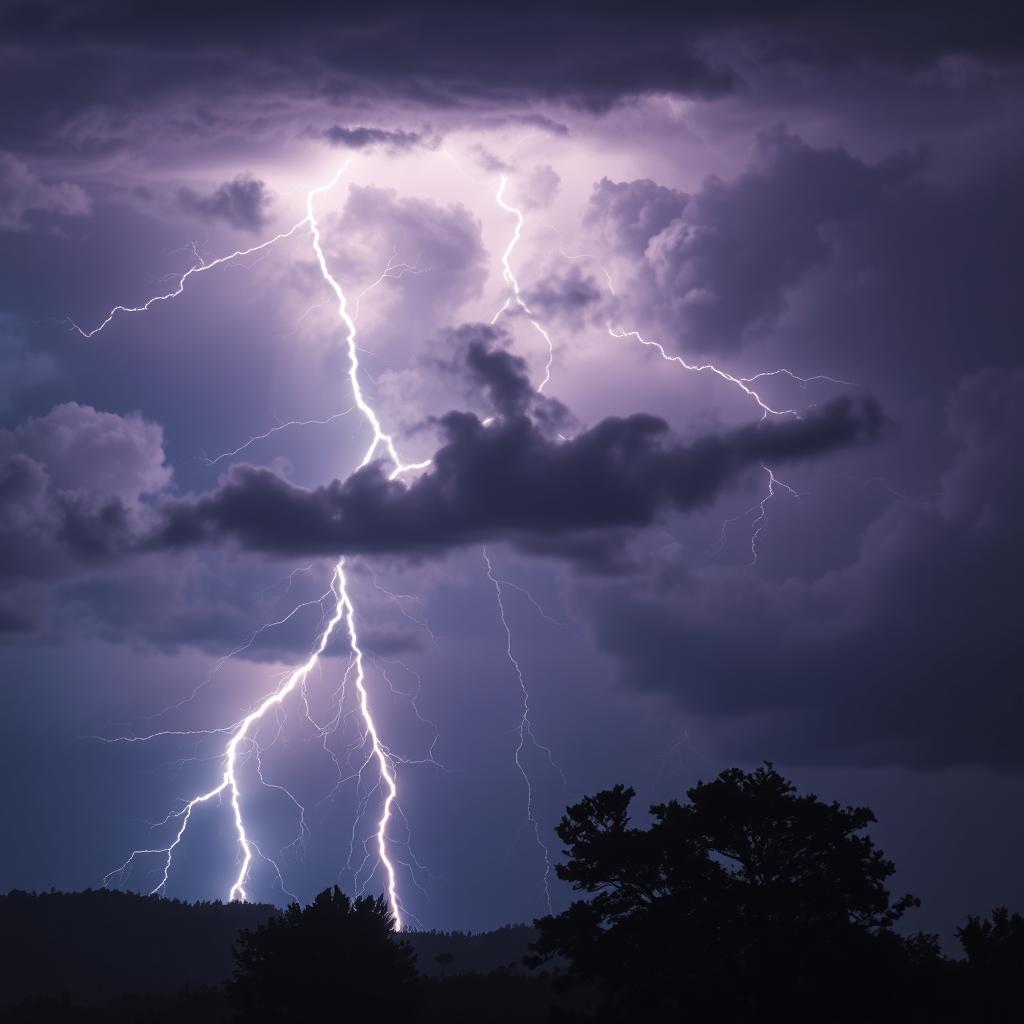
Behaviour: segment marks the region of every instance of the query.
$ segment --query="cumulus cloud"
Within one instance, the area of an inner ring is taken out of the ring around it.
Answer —
[[[638,307],[655,320],[667,339],[690,350],[735,350],[749,334],[771,326],[785,307],[787,295],[812,270],[829,262],[840,229],[912,181],[923,164],[920,156],[898,155],[870,165],[841,148],[815,149],[781,128],[760,135],[750,167],[733,182],[711,177],[692,196],[643,180],[617,184],[604,178],[596,187],[588,211],[588,224],[609,249],[632,258]]]
[[[969,377],[954,391],[947,408],[948,429],[958,448],[935,501],[894,503],[870,526],[852,563],[812,579],[769,580],[741,570],[664,568],[649,591],[621,585],[588,597],[599,643],[623,664],[623,685],[668,694],[686,710],[718,721],[729,756],[757,758],[783,752],[789,760],[909,764],[919,768],[974,763],[1018,770],[1024,765],[1017,727],[1023,704],[1017,677],[1021,650],[1017,595],[1024,556],[1018,529],[1024,502],[1024,476],[1017,450],[1024,431],[1024,369],[1007,373],[988,371]]]
[[[207,219],[220,220],[237,229],[255,231],[262,227],[267,221],[270,196],[265,183],[249,174],[241,174],[230,181],[223,183],[210,193],[200,194],[191,189],[181,189],[178,193],[178,200],[183,209]]]
[[[43,576],[67,570],[73,564],[104,559],[130,545],[140,532],[146,513],[144,499],[165,489],[172,475],[164,459],[162,428],[135,414],[124,416],[98,411],[89,406],[72,403],[56,406],[47,416],[32,418],[14,429],[0,431],[0,576]]]
[[[30,228],[34,217],[41,215],[64,217],[82,217],[91,211],[91,202],[86,192],[77,185],[65,182],[48,182],[39,177],[26,163],[9,153],[0,153],[0,231],[22,231]]]

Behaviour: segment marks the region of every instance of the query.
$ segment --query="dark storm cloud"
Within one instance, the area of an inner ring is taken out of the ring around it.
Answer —
[[[754,158],[749,168],[732,183],[710,177],[696,194],[688,195],[645,180],[617,184],[604,178],[595,188],[586,220],[611,250],[632,255],[638,261],[636,305],[658,321],[660,328],[688,350],[734,350],[750,332],[769,328],[785,307],[787,293],[831,257],[842,228],[883,204],[892,193],[905,189],[923,163],[921,156],[900,155],[869,165],[840,148],[816,149],[780,128],[759,136]]]
[[[436,147],[437,140],[427,140],[418,133],[401,130],[389,130],[365,126],[351,127],[334,125],[320,130],[311,129],[306,133],[312,137],[319,138],[334,146],[357,150],[381,146],[393,152],[407,151],[421,146]]]
[[[965,374],[990,366],[1012,367],[1020,357],[1020,325],[1024,320],[1024,294],[1018,286],[1020,238],[1024,237],[1024,194],[1019,186],[1022,155],[1020,151],[990,159],[979,153],[969,177],[949,183],[913,176],[904,186],[878,191],[871,203],[862,206],[857,217],[836,226],[830,258],[799,291],[799,316],[790,316],[779,333],[807,350],[825,348],[829,358],[857,368],[863,379],[886,380],[916,397],[926,395],[935,403]]]
[[[344,480],[310,490],[293,485],[270,470],[244,465],[233,466],[212,493],[171,501],[164,508],[165,523],[150,546],[174,548],[229,541],[249,550],[280,554],[435,552],[487,539],[549,538],[651,524],[662,510],[685,510],[708,504],[750,466],[806,458],[877,438],[883,419],[874,403],[844,398],[814,411],[803,421],[766,423],[683,443],[671,438],[665,422],[649,415],[607,419],[567,442],[550,441],[527,417],[517,415],[486,427],[472,414],[451,412],[439,420],[444,439],[430,470],[409,485],[389,480],[382,465],[368,466]]]
[[[687,711],[717,719],[731,757],[783,756],[810,762],[895,763],[923,767],[976,763],[1019,771],[1024,765],[1018,725],[1024,704],[1019,678],[1022,649],[1019,595],[1024,554],[1019,525],[1024,506],[1024,480],[1018,442],[1024,434],[1024,369],[1006,373],[987,371],[964,380],[948,404],[948,428],[958,448],[936,501],[894,503],[870,526],[852,563],[814,579],[773,581],[742,570],[666,569],[646,596],[634,587],[611,587],[590,597],[598,641],[623,662],[625,685],[669,694]]]
[[[589,5],[586,19],[571,11],[520,3],[514,10],[484,10],[455,3],[435,5],[426,13],[418,4],[404,3],[378,8],[308,2],[286,7],[267,3],[247,5],[243,17],[224,7],[186,2],[171,12],[150,12],[142,19],[130,5],[115,1],[97,4],[35,4],[30,16],[22,6],[7,10],[0,29],[12,42],[29,45],[56,40],[87,59],[101,45],[109,66],[101,79],[90,84],[98,93],[117,72],[138,76],[146,96],[170,85],[192,93],[197,82],[184,80],[185,67],[175,71],[176,83],[146,81],[142,75],[145,57],[157,57],[173,69],[174,56],[190,49],[197,55],[191,66],[198,80],[230,82],[231,71],[287,89],[312,84],[333,96],[371,90],[449,107],[468,98],[499,100],[560,97],[594,107],[604,107],[620,95],[660,88],[711,96],[732,87],[731,75],[713,67],[697,52],[690,27],[679,19],[658,29],[648,19],[629,20]]]
[[[550,5],[531,1],[494,9],[452,1],[424,8],[409,1],[375,6],[316,2],[248,4],[245,8],[186,0],[166,8],[140,8],[126,0],[26,2],[0,9],[0,36],[5,42],[5,58],[0,68],[0,131],[13,149],[59,146],[62,152],[101,153],[134,146],[143,132],[192,138],[238,132],[240,122],[215,108],[254,97],[348,99],[368,96],[440,108],[455,116],[470,105],[512,108],[538,101],[567,102],[600,113],[628,96],[670,92],[705,99],[743,90],[742,68],[753,63],[826,73],[839,66],[890,66],[910,72],[948,55],[978,55],[994,61],[1015,58],[1023,50],[1019,18],[1012,6],[984,0],[967,8],[949,3],[870,4],[793,2],[767,7],[746,0],[666,6],[662,3]],[[267,127],[262,112],[252,117],[253,128]]]
[[[270,197],[264,182],[248,174],[242,174],[230,181],[222,184],[209,194],[200,194],[190,189],[179,189],[178,200],[183,208],[204,218],[221,220],[233,227],[245,230],[257,230],[267,223]]]
[[[273,569],[269,587],[266,566],[250,559],[219,567],[207,559],[140,554],[138,545],[152,527],[153,503],[166,494],[172,477],[165,460],[162,428],[136,415],[120,416],[69,402],[0,435],[0,642],[54,644],[83,636],[171,653],[190,646],[219,656],[236,649],[246,660],[281,661],[308,653],[309,639],[321,618],[326,569],[281,586],[280,571]],[[403,623],[393,624],[380,615],[367,636],[367,649],[382,655],[415,649],[421,639]],[[276,623],[254,631],[253,622]],[[299,604],[304,614],[287,616]]]

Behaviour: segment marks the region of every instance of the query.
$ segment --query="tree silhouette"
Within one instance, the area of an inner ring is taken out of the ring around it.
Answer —
[[[686,805],[675,801],[651,807],[652,825],[645,830],[630,825],[629,807],[635,791],[620,785],[570,806],[556,831],[566,847],[557,875],[593,898],[574,901],[566,912],[538,920],[540,937],[533,947],[539,962],[557,956],[566,960],[568,980],[599,988],[604,998],[602,1017],[612,1020],[636,1020],[641,1014],[714,1013],[718,1019],[747,1020],[784,1013],[787,1020],[864,1020],[866,1007],[894,990],[894,977],[905,978],[908,960],[936,946],[919,937],[910,945],[892,933],[892,926],[916,900],[907,895],[893,902],[885,885],[895,868],[862,832],[875,819],[870,810],[822,802],[812,795],[801,795],[768,764],[749,774],[735,768],[689,790]]]
[[[442,979],[445,977],[447,967],[451,965],[454,962],[455,958],[453,954],[449,952],[443,952],[434,957],[435,962],[440,966],[440,975]]]
[[[378,1020],[392,1020],[407,1015],[415,1000],[415,957],[410,946],[394,937],[392,917],[384,897],[364,897],[352,901],[337,887],[321,892],[307,908],[292,903],[280,917],[274,918],[254,930],[241,932],[235,949],[235,971],[226,989],[237,1019],[257,1022],[310,1020],[324,1016],[361,1015]]]
[[[1021,1015],[1021,980],[1024,976],[1024,917],[1001,906],[993,911],[990,918],[969,917],[966,925],[957,929],[956,935],[964,949],[967,1002],[966,1008],[976,1020],[1010,1020]]]

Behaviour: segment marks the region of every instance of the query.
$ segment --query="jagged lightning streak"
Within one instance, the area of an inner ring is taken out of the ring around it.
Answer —
[[[306,676],[316,667],[334,630],[343,620],[349,635],[359,710],[371,747],[371,758],[376,759],[385,795],[376,833],[378,859],[385,870],[388,899],[396,931],[402,929],[403,919],[395,869],[388,853],[388,829],[397,797],[397,780],[394,765],[380,738],[369,704],[362,648],[356,626],[356,617],[344,567],[344,558],[337,562],[331,589],[336,599],[335,608],[310,658],[290,675],[253,711],[229,729],[192,732],[231,732],[224,754],[224,772],[219,785],[190,799],[181,810],[168,815],[162,824],[177,819],[181,824],[168,847],[134,851],[125,863],[106,876],[105,883],[127,870],[138,855],[164,854],[163,875],[154,893],[166,887],[175,852],[185,836],[194,808],[224,794],[229,795],[241,858],[240,868],[228,895],[228,900],[247,900],[246,884],[254,852],[271,863],[284,890],[280,871],[275,862],[265,857],[246,831],[237,772],[239,747],[247,740],[258,750],[251,732],[272,708],[278,708],[295,689],[304,689]],[[145,312],[158,302],[182,295],[189,277],[240,257],[262,251],[306,226],[311,230],[312,246],[322,276],[337,299],[338,314],[343,324],[349,361],[349,380],[355,405],[371,427],[372,439],[358,467],[365,467],[381,449],[392,464],[392,478],[411,470],[426,468],[430,460],[408,465],[401,461],[392,437],[384,431],[376,412],[366,400],[360,384],[356,324],[350,314],[345,293],[329,268],[315,211],[315,201],[333,189],[352,162],[347,160],[329,181],[306,194],[306,216],[287,231],[247,249],[239,250],[209,262],[200,260],[181,276],[174,290],[154,297],[137,307],[115,306],[98,326],[86,332],[69,318],[69,322],[84,337],[89,339],[109,325],[118,313]]]
[[[147,312],[154,304],[176,298],[183,293],[187,280],[193,276],[230,262],[236,259],[265,250],[278,242],[291,237],[308,223],[308,219],[304,218],[289,229],[271,238],[246,249],[236,251],[208,262],[199,257],[197,251],[193,249],[199,261],[181,275],[174,289],[166,293],[151,297],[140,306],[131,306],[117,305],[110,310],[104,320],[92,329],[85,330],[69,317],[64,319],[84,338],[89,340],[107,327],[118,314]]]
[[[387,828],[397,796],[397,781],[394,767],[380,740],[374,720],[369,707],[369,700],[365,683],[364,658],[355,624],[355,609],[349,596],[343,558],[337,565],[339,600],[338,608],[343,611],[354,659],[355,684],[359,700],[359,707],[366,731],[370,738],[372,754],[377,760],[381,777],[385,790],[385,798],[376,833],[378,855],[386,873],[388,898],[394,921],[395,930],[401,930],[403,923],[394,865],[389,858]]]
[[[760,409],[762,423],[769,415],[801,418],[797,408],[776,408],[768,403],[752,385],[761,380],[777,377],[784,377],[797,383],[804,388],[813,383],[823,382],[844,386],[855,386],[852,382],[822,374],[803,377],[786,368],[763,371],[744,377],[738,377],[710,362],[692,363],[681,356],[669,354],[661,343],[644,337],[636,330],[627,331],[608,322],[606,328],[609,335],[617,339],[632,338],[641,345],[654,350],[664,361],[675,364],[692,373],[710,373],[738,389]],[[760,501],[740,515],[725,520],[722,525],[722,538],[720,549],[724,544],[727,526],[759,509],[759,514],[753,522],[750,545],[753,565],[758,561],[757,543],[766,521],[768,504],[775,496],[775,486],[780,487],[799,500],[801,494],[778,478],[770,467],[762,463],[761,467],[767,475],[768,491]],[[613,296],[617,295],[610,273],[594,256],[588,253],[573,255],[557,250],[567,260],[585,259],[594,261],[606,279],[609,291]]]
[[[513,651],[512,634],[503,599],[502,580],[495,576],[486,546],[482,551],[487,577],[494,586],[499,612],[500,620],[506,636],[506,656],[514,671],[520,686],[522,697],[522,712],[518,728],[518,742],[514,754],[514,761],[526,788],[526,801],[527,821],[533,832],[535,841],[543,856],[544,868],[542,881],[545,899],[549,913],[553,910],[550,889],[551,862],[549,849],[541,838],[539,822],[534,812],[532,781],[522,761],[522,755],[528,738],[535,747],[545,753],[553,767],[565,778],[560,767],[556,763],[549,748],[540,743],[535,736],[530,718],[530,697],[521,666]]]
[[[775,487],[779,486],[787,492],[794,498],[799,501],[802,495],[789,485],[779,479],[770,467],[762,462],[761,467],[768,476],[768,492],[759,503],[760,513],[753,522],[750,547],[752,556],[751,565],[756,564],[758,559],[757,541],[763,529],[767,514],[767,506],[770,500],[775,497]]]
[[[637,331],[627,331],[609,324],[607,328],[609,335],[617,339],[632,338],[642,345],[656,350],[663,360],[676,364],[688,371],[696,373],[708,372],[736,387],[755,402],[762,412],[762,421],[770,415],[800,418],[800,411],[795,408],[776,408],[768,404],[756,390],[749,385],[760,379],[777,376],[784,376],[804,386],[816,382],[825,382],[852,387],[852,383],[824,375],[801,377],[786,368],[760,372],[750,377],[737,377],[711,363],[691,363],[681,356],[669,354],[661,343],[645,338]]]
[[[383,449],[393,466],[392,479],[405,472],[427,468],[431,463],[429,459],[413,464],[404,464],[398,454],[392,437],[384,431],[376,413],[366,400],[359,381],[360,366],[356,341],[357,330],[355,322],[349,312],[347,298],[339,283],[330,272],[321,241],[321,233],[314,206],[316,198],[332,190],[349,165],[347,160],[329,182],[309,192],[306,199],[307,215],[303,223],[308,223],[311,229],[313,249],[323,278],[334,294],[337,301],[338,314],[345,328],[345,338],[349,359],[348,376],[356,406],[370,425],[374,435],[358,468],[367,466],[379,449]]]
[[[226,459],[239,454],[258,442],[266,439],[277,433],[294,427],[321,426],[329,425],[334,422],[347,416],[353,411],[354,407],[344,410],[322,419],[300,420],[292,420],[278,424],[261,434],[251,436],[242,444],[233,450],[223,452],[212,458],[204,456],[202,458],[206,465],[211,467]]]
[[[726,519],[722,522],[720,542],[711,555],[715,555],[725,547],[727,529],[731,524],[739,521],[756,512],[758,513],[751,523],[750,547],[751,555],[750,565],[756,565],[759,557],[757,544],[767,519],[769,502],[775,497],[776,486],[780,487],[798,502],[804,495],[777,477],[773,470],[762,461],[761,468],[765,473],[768,483],[767,493],[757,502],[738,515]]]
[[[785,368],[763,371],[748,377],[737,377],[712,363],[690,363],[681,356],[669,354],[659,342],[644,338],[638,331],[626,331],[608,324],[608,334],[617,339],[632,338],[645,347],[653,348],[664,361],[677,364],[689,372],[698,373],[709,372],[737,388],[761,409],[761,421],[766,420],[769,415],[801,418],[797,408],[775,408],[767,403],[758,391],[750,386],[759,380],[783,375],[803,386],[816,382],[825,382],[841,385],[852,386],[850,382],[824,375],[802,377]],[[751,525],[751,565],[756,565],[758,558],[757,544],[767,517],[767,506],[775,496],[775,487],[779,486],[798,499],[802,496],[793,488],[779,479],[770,467],[762,463],[761,467],[767,475],[767,492],[758,503],[759,514]],[[722,546],[728,524],[753,512],[753,507],[739,516],[724,521],[722,525]]]
[[[228,900],[247,900],[245,887],[254,850],[258,849],[247,834],[241,807],[241,794],[237,774],[238,750],[245,740],[255,744],[250,732],[269,710],[280,705],[294,691],[317,664],[335,629],[345,616],[347,599],[345,591],[343,563],[339,562],[332,587],[339,598],[334,613],[321,633],[319,641],[307,661],[288,676],[285,681],[235,726],[224,751],[224,772],[217,786],[190,799],[180,811],[172,812],[159,825],[175,819],[181,821],[172,843],[163,848],[137,850],[119,867],[104,877],[104,884],[121,875],[134,863],[136,857],[145,854],[164,854],[162,878],[151,894],[159,893],[167,885],[175,851],[182,842],[195,808],[225,793],[229,796],[241,859],[237,876],[228,893]],[[158,733],[143,740],[170,733]]]
[[[495,197],[498,204],[503,210],[516,218],[516,225],[512,236],[501,257],[504,280],[512,292],[491,320],[492,326],[514,304],[524,313],[535,330],[544,338],[548,351],[544,377],[536,389],[540,393],[550,381],[553,361],[553,343],[548,333],[535,317],[523,298],[518,281],[511,268],[510,258],[520,239],[525,220],[521,211],[506,202],[504,195],[508,180],[504,175],[499,178],[499,185]]]

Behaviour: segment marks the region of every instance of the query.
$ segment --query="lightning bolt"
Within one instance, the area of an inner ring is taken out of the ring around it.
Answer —
[[[798,408],[777,408],[769,404],[753,385],[760,381],[778,377],[789,379],[804,388],[815,383],[829,383],[841,386],[855,386],[852,382],[822,374],[804,377],[785,367],[755,373],[749,376],[739,377],[711,362],[690,362],[682,356],[670,354],[660,342],[646,338],[636,330],[630,330],[608,323],[606,327],[608,334],[615,339],[632,339],[640,345],[656,352],[663,361],[674,364],[691,373],[698,374],[708,373],[717,377],[738,390],[760,409],[762,423],[770,416],[801,418]],[[768,505],[776,495],[775,487],[779,487],[798,500],[802,495],[789,485],[780,480],[769,466],[762,463],[761,467],[767,476],[767,491],[759,502],[744,512],[723,522],[721,542],[718,551],[724,546],[727,527],[758,509],[759,513],[752,523],[751,541],[752,565],[758,562],[757,543],[766,521]],[[605,277],[609,292],[614,296],[618,296],[610,273],[591,253],[568,254],[561,250],[556,250],[567,260],[592,260]]]
[[[608,324],[607,328],[609,335],[617,339],[632,338],[643,346],[654,349],[664,361],[673,363],[692,373],[711,373],[735,387],[754,402],[761,411],[761,423],[769,416],[802,418],[797,408],[776,408],[768,404],[761,395],[752,385],[759,380],[782,376],[792,380],[804,387],[812,383],[821,382],[852,386],[851,382],[845,381],[825,375],[802,377],[786,368],[760,372],[748,377],[738,377],[712,363],[691,363],[681,356],[669,354],[659,342],[644,338],[638,331],[626,331]],[[759,513],[752,523],[750,545],[752,556],[751,565],[756,565],[758,558],[757,543],[765,524],[768,505],[776,495],[775,488],[779,486],[798,500],[802,495],[778,478],[770,467],[762,463],[762,468],[767,476],[767,491],[758,503]],[[753,511],[753,507],[740,515],[725,520],[722,525],[722,539],[719,549],[724,546],[725,534],[728,525],[748,515]]]
[[[227,800],[231,808],[239,861],[237,873],[228,891],[228,900],[246,900],[251,865],[257,856],[271,866],[283,891],[288,892],[278,864],[264,853],[246,828],[238,770],[245,757],[252,756],[261,785],[280,790],[294,803],[299,815],[298,843],[306,833],[305,808],[286,788],[264,780],[258,736],[262,724],[294,695],[301,696],[307,719],[316,729],[339,771],[337,787],[347,780],[327,740],[342,719],[346,684],[353,684],[362,731],[357,747],[366,754],[354,776],[361,784],[363,770],[374,763],[378,783],[360,796],[359,810],[353,822],[352,841],[369,800],[378,792],[383,799],[372,837],[377,867],[382,868],[395,929],[401,929],[406,921],[395,866],[405,864],[393,857],[390,830],[396,816],[406,821],[398,800],[398,764],[415,763],[396,759],[383,742],[371,709],[364,654],[344,557],[335,563],[329,591],[319,600],[330,599],[334,610],[328,617],[321,603],[322,627],[309,659],[286,675],[256,707],[239,720],[224,728],[156,732],[148,736],[117,737],[116,741],[139,742],[165,736],[228,737],[219,757],[224,768],[216,785],[191,797],[152,827],[174,825],[169,843],[133,851],[126,861],[104,877],[104,884],[122,877],[141,856],[159,856],[163,871],[153,893],[166,889],[176,853],[185,838],[194,811],[214,801]],[[296,420],[280,425],[207,462],[213,465],[288,427],[327,423],[358,408],[371,434],[357,469],[381,458],[390,464],[390,479],[431,466],[431,459],[406,464],[362,388],[356,323],[360,299],[385,280],[427,271],[397,261],[394,253],[381,275],[357,296],[351,308],[344,289],[331,272],[316,211],[317,203],[334,189],[352,162],[348,159],[329,180],[306,193],[304,217],[287,230],[250,247],[207,260],[192,246],[193,262],[169,290],[135,306],[115,305],[100,323],[87,331],[69,317],[65,321],[86,340],[94,337],[120,316],[149,311],[154,305],[181,296],[191,278],[248,256],[262,256],[270,247],[307,229],[321,278],[334,297],[348,359],[348,380],[354,408],[324,420]],[[544,862],[543,887],[548,910],[552,908],[550,885],[551,862],[534,809],[533,783],[522,758],[529,742],[561,773],[549,749],[537,740],[530,716],[530,696],[516,652],[504,601],[505,587],[516,586],[496,575],[485,547],[483,557],[487,578],[494,588],[506,642],[505,653],[519,683],[522,699],[514,761],[526,788],[526,818]],[[662,359],[692,373],[714,375],[743,394],[761,410],[761,416],[800,416],[797,408],[776,408],[761,395],[761,381],[782,376],[804,387],[817,382],[850,383],[823,375],[801,377],[785,367],[740,377],[709,362],[690,362],[637,332],[608,323],[610,337],[631,340],[658,353]],[[514,218],[514,229],[501,255],[502,277],[509,292],[490,323],[515,310],[525,316],[547,346],[547,358],[538,393],[550,383],[554,352],[552,339],[526,302],[511,263],[525,226],[524,214],[506,200],[507,177],[501,176],[494,199],[503,212]],[[338,701],[335,716],[322,726],[312,719],[307,692],[307,677],[319,666],[333,634],[345,630],[350,648],[349,662],[334,697]],[[756,507],[760,511],[752,524],[751,549],[753,563],[758,557],[757,543],[777,488],[801,496],[764,464],[769,490]],[[401,607],[405,595],[389,595],[407,617],[428,631],[428,626]],[[610,292],[615,293],[611,277],[602,266]],[[366,860],[355,873],[358,883]],[[434,764],[432,743],[427,760]]]
[[[498,205],[506,212],[514,216],[516,220],[513,234],[501,257],[504,281],[512,292],[490,321],[493,326],[512,306],[518,307],[527,317],[531,324],[544,340],[547,346],[548,353],[543,379],[536,389],[540,394],[550,381],[553,361],[553,343],[548,333],[535,317],[523,298],[518,281],[512,270],[510,260],[513,252],[520,240],[525,221],[522,211],[508,204],[504,197],[508,179],[504,175],[500,177],[495,199]]]
[[[513,638],[504,603],[503,587],[504,581],[495,575],[486,547],[481,552],[488,577],[494,587],[501,622],[506,638],[506,656],[516,676],[522,695],[521,715],[517,729],[518,742],[514,752],[514,763],[523,780],[526,792],[526,814],[527,822],[533,833],[535,842],[543,857],[544,868],[542,882],[545,899],[549,914],[553,909],[550,888],[551,861],[549,849],[541,838],[540,827],[533,806],[533,785],[529,774],[521,759],[528,739],[533,746],[544,753],[553,767],[558,771],[565,783],[564,773],[554,760],[551,750],[537,740],[530,717],[530,697],[521,665],[513,652]]]
[[[277,433],[294,427],[325,426],[347,416],[353,411],[354,406],[323,419],[301,420],[291,420],[284,423],[280,423],[261,434],[251,436],[242,444],[235,449],[223,452],[212,458],[203,456],[203,460],[207,466],[211,467],[226,459],[237,455],[246,450],[255,443],[266,439]]]
[[[319,663],[333,632],[343,623],[348,635],[352,656],[341,687],[352,673],[364,732],[370,743],[369,761],[376,760],[384,800],[375,833],[377,858],[385,873],[387,895],[395,930],[403,928],[403,914],[395,867],[388,850],[388,828],[398,803],[397,775],[393,759],[383,744],[370,707],[363,652],[357,628],[355,608],[349,590],[344,558],[335,564],[331,588],[335,608],[308,660],[284,678],[283,682],[243,719],[227,729],[155,733],[148,737],[122,737],[133,742],[168,735],[208,735],[231,733],[223,753],[224,770],[218,785],[189,799],[180,810],[172,812],[159,824],[179,823],[173,839],[167,846],[134,850],[127,860],[104,878],[104,884],[123,876],[139,856],[154,855],[163,856],[162,876],[153,893],[163,890],[168,883],[174,855],[184,839],[195,808],[227,795],[231,806],[240,858],[238,873],[228,892],[228,900],[247,900],[246,884],[254,854],[271,863],[283,890],[287,891],[278,865],[264,854],[247,833],[242,807],[242,794],[237,773],[240,749],[247,744],[256,753],[258,774],[263,782],[255,733],[268,712],[279,707],[298,689],[305,699],[306,678]],[[85,331],[69,318],[68,322],[85,338],[91,338],[108,326],[118,314],[147,312],[154,304],[181,296],[190,277],[251,254],[258,253],[308,227],[313,251],[323,279],[335,297],[349,359],[348,376],[354,403],[370,427],[372,436],[358,467],[366,467],[380,452],[392,463],[391,477],[430,466],[430,460],[406,465],[399,456],[393,437],[384,431],[377,413],[366,399],[361,386],[356,327],[344,290],[330,271],[316,213],[316,200],[333,190],[351,163],[348,159],[329,181],[311,190],[305,198],[305,217],[290,228],[263,242],[207,262],[200,257],[178,280],[174,290],[152,297],[139,306],[116,305],[96,327]],[[288,793],[300,811],[300,838],[305,826],[304,808]],[[390,261],[380,281],[395,269]],[[250,438],[235,454],[260,438]]]
[[[256,846],[248,836],[241,807],[241,794],[237,774],[239,750],[243,743],[255,743],[250,732],[268,711],[279,706],[304,680],[317,664],[337,626],[346,615],[347,600],[343,563],[339,561],[332,587],[339,598],[334,613],[323,630],[311,656],[251,712],[232,728],[232,733],[224,751],[224,772],[218,785],[188,800],[183,808],[168,815],[160,825],[177,819],[179,826],[172,842],[166,847],[135,850],[124,863],[104,877],[104,884],[108,884],[112,878],[122,876],[139,855],[162,854],[164,858],[161,880],[150,894],[158,893],[167,885],[175,851],[183,840],[193,812],[198,807],[226,793],[230,800],[241,861],[237,876],[228,893],[228,900],[247,900],[245,885]],[[163,732],[137,739],[150,739],[175,733]]]
[[[66,322],[85,339],[90,339],[107,327],[118,314],[139,313],[147,311],[158,303],[176,298],[184,292],[187,281],[192,277],[245,256],[264,251],[278,242],[293,236],[308,223],[308,218],[304,218],[289,229],[265,241],[246,249],[238,250],[208,262],[203,259],[193,247],[193,252],[197,261],[180,276],[175,287],[169,292],[151,297],[139,306],[130,306],[118,305],[113,307],[102,322],[89,330],[85,330],[69,317],[65,318]]]

